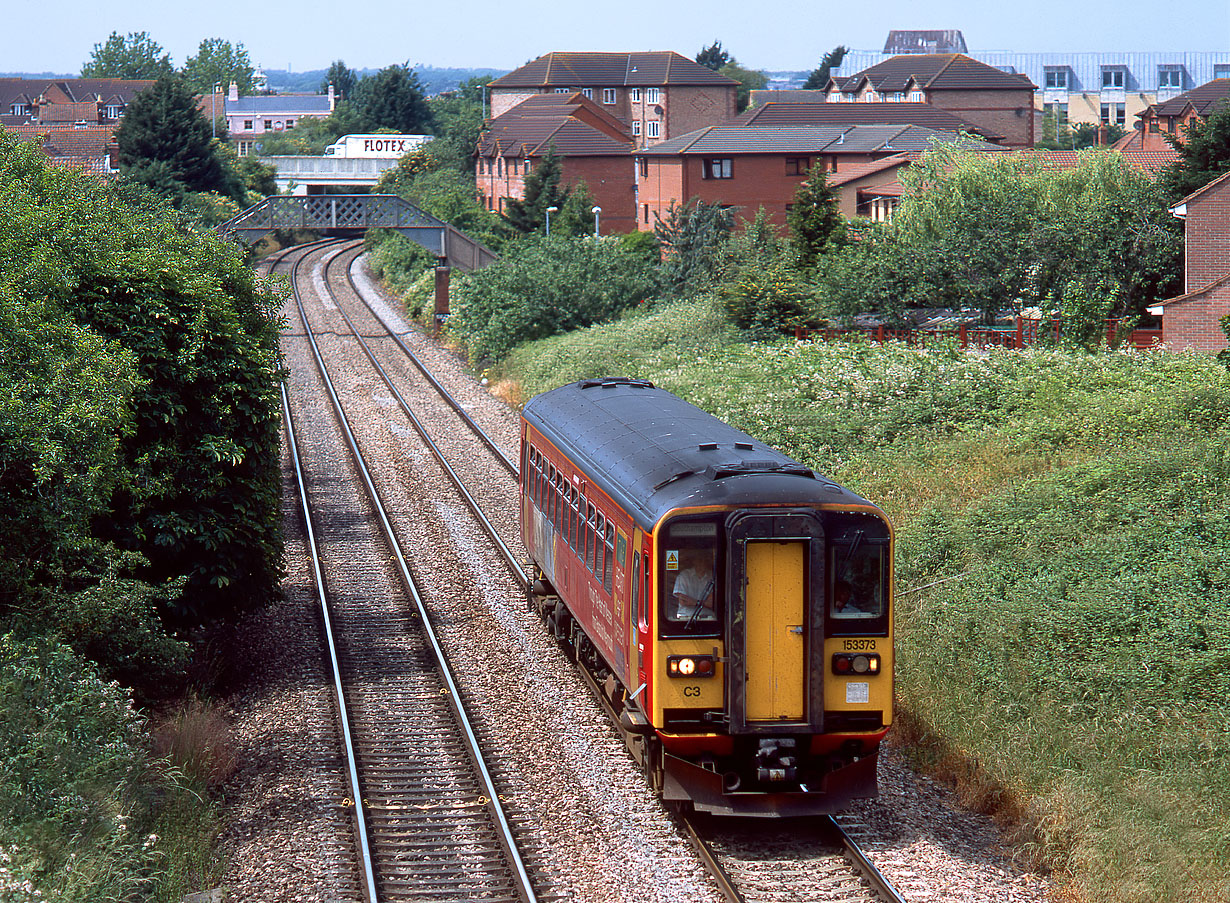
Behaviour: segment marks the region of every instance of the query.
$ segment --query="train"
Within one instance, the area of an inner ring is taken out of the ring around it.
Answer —
[[[789,817],[833,813],[856,799],[876,796],[878,751],[893,719],[893,527],[883,510],[862,497],[647,380],[628,377],[585,379],[538,395],[524,405],[521,416],[519,515],[521,533],[532,564],[527,601],[579,665],[656,792],[672,807],[722,816]]]

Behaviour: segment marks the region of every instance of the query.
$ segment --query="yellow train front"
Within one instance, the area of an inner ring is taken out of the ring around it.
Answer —
[[[530,601],[586,670],[662,798],[718,814],[790,816],[834,811],[856,798],[876,796],[876,755],[892,716],[892,530],[879,508],[703,411],[641,379],[605,378],[573,383],[534,398],[522,412],[522,534],[537,571]]]

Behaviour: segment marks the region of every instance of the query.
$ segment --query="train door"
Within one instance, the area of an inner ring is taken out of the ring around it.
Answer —
[[[759,722],[804,719],[804,672],[805,642],[804,634],[805,542],[754,541],[746,543],[746,720]]]
[[[825,563],[823,529],[819,518],[811,511],[738,511],[727,518],[727,581],[729,602],[726,615],[729,656],[727,695],[732,733],[801,732],[821,729],[823,718],[823,576]]]

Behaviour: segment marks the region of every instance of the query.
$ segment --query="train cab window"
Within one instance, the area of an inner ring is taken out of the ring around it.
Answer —
[[[887,537],[874,535],[873,531],[851,527],[835,537],[830,546],[828,568],[829,615],[835,631],[882,632],[886,629],[889,545]]]
[[[670,522],[661,532],[660,566],[662,570],[661,603],[662,632],[667,635],[718,635],[723,614],[717,522],[707,520],[689,519]]]

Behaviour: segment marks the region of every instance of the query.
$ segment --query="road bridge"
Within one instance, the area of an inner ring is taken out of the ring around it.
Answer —
[[[260,158],[260,162],[276,168],[275,181],[280,191],[298,196],[312,194],[314,189],[336,188],[353,189],[374,186],[384,172],[397,166],[399,158],[351,158],[331,156],[271,156]]]

